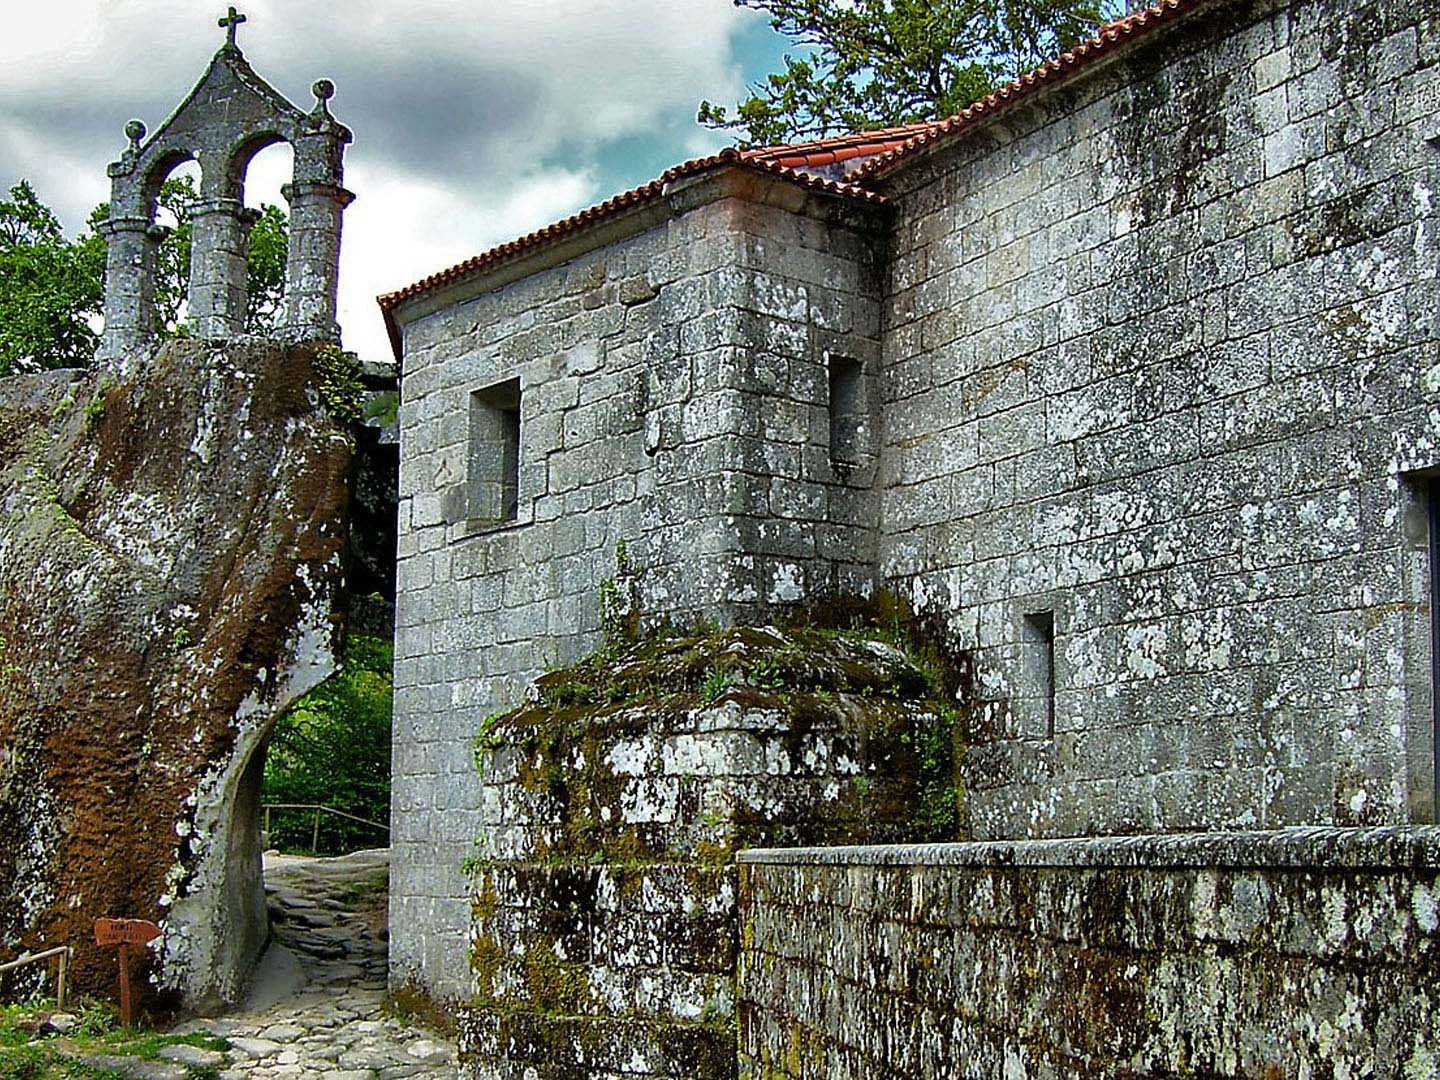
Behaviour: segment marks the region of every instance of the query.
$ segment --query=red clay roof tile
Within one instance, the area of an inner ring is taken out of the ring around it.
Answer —
[[[1115,49],[1143,37],[1194,9],[1206,4],[1210,0],[1161,0],[1151,6],[1103,26],[1092,39],[1045,63],[955,115],[933,123],[897,145],[866,159],[846,177],[857,183],[865,183],[898,166],[911,156],[942,138],[972,127],[1039,90],[1058,84],[1096,62],[1114,53]]]
[[[768,161],[798,169],[813,168],[876,155],[901,145],[911,138],[935,126],[935,120],[895,127],[857,132],[804,142],[757,148],[742,152],[747,159]]]

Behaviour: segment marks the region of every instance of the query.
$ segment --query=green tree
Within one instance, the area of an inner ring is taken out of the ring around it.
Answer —
[[[277,723],[270,739],[263,784],[264,803],[295,803],[325,805],[381,824],[389,821],[390,745],[393,709],[393,646],[385,639],[353,636],[342,671],[298,701]],[[374,828],[328,815],[321,821],[321,851],[333,853],[387,844],[387,834]],[[284,850],[310,850],[314,816],[304,811],[273,811],[270,843]]]
[[[279,328],[283,314],[284,289],[287,259],[288,219],[285,211],[275,204],[262,204],[257,221],[251,230],[248,254],[246,325],[251,333],[265,333]]]
[[[22,180],[10,189],[8,200],[0,201],[0,375],[86,365],[93,354],[97,339],[93,324],[100,311],[105,254],[103,240],[92,232],[77,243],[67,240],[54,213],[39,200],[30,184]]]
[[[1122,0],[734,0],[736,6],[767,12],[773,28],[799,47],[802,55],[784,57],[785,71],[771,75],[731,112],[726,108],[702,100],[697,118],[703,125],[735,132],[742,146],[768,145],[931,120],[955,114],[995,89],[1086,38],[1105,19],[1122,11]]]

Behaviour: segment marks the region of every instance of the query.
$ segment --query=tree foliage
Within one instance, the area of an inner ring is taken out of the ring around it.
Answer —
[[[108,216],[108,204],[101,204],[90,214],[85,232],[76,241],[68,239],[54,213],[40,201],[31,185],[23,180],[10,189],[9,199],[0,201],[0,375],[88,365],[94,354],[103,301],[106,242],[98,229]],[[156,330],[163,335],[186,334],[185,307],[190,272],[193,207],[198,195],[189,175],[166,180],[158,196],[159,218],[171,227],[158,250],[155,287]],[[251,332],[265,333],[278,327],[282,312],[289,220],[281,207],[265,203],[251,232],[248,267],[246,325]]]
[[[39,199],[29,183],[22,180],[10,189],[8,200],[0,201],[0,375],[86,365],[94,352],[97,336],[90,323],[100,309],[105,253],[103,240],[92,232],[77,242],[68,241],[56,216]]]
[[[1121,0],[734,0],[735,5],[768,13],[773,28],[799,46],[800,55],[786,55],[785,68],[755,87],[733,112],[704,100],[697,119],[709,127],[734,131],[743,146],[769,145],[931,120],[955,114],[995,89],[1086,38],[1105,19],[1121,12]]]
[[[248,258],[246,326],[250,333],[264,333],[278,329],[282,319],[288,240],[288,219],[284,210],[273,204],[262,204],[259,217],[251,231]]]
[[[378,823],[389,821],[390,745],[393,709],[392,644],[384,639],[354,636],[341,672],[299,700],[277,723],[270,740],[263,785],[263,802],[325,805]],[[320,851],[334,853],[387,844],[387,835],[378,829],[324,814],[320,829]],[[273,811],[270,843],[283,850],[308,851],[312,840],[313,814],[306,811]]]

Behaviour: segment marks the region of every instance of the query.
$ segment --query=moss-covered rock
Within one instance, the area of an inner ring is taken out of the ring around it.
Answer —
[[[474,880],[472,960],[476,992],[466,1023],[476,1060],[502,1059],[519,1077],[531,1063],[574,1061],[553,1076],[599,1076],[613,1047],[629,1047],[626,1068],[641,1074],[733,1076],[737,939],[735,851],[743,846],[950,839],[959,832],[960,800],[955,778],[960,720],[952,691],[935,668],[872,633],[768,626],[653,637],[607,650],[537,680],[525,704],[487,718],[476,738],[476,757],[492,818],[470,867]],[[680,1073],[663,1071],[677,1055],[688,1063]]]
[[[278,712],[334,669],[353,437],[320,400],[317,347],[254,342],[227,346],[184,340],[168,343],[127,375],[70,372],[0,379],[0,893],[12,900],[0,914],[0,962],[23,950],[63,943],[78,949],[72,978],[82,991],[114,993],[114,952],[93,946],[94,917],[145,917],[163,925],[162,947],[145,953],[156,982],[197,1004],[237,996],[267,933],[258,851],[258,752]],[[0,978],[8,988],[22,992],[33,975],[28,971]]]

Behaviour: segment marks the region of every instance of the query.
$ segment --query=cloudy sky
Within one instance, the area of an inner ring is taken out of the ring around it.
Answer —
[[[777,64],[785,46],[762,17],[719,0],[294,0],[250,0],[238,42],[257,71],[302,108],[311,106],[310,84],[323,75],[338,84],[331,110],[357,134],[347,157],[347,186],[359,196],[346,215],[339,307],[346,344],[367,356],[389,356],[374,297],[647,180],[680,160],[715,150],[729,140],[693,123],[700,98],[729,103]],[[224,35],[215,23],[225,7],[195,0],[0,0],[5,16],[0,42],[0,188],[27,177],[72,234],[109,191],[104,167],[124,148],[123,125],[138,116],[154,131],[202,72]],[[289,147],[276,146],[257,156],[247,182],[246,203],[277,202],[290,168]]]

